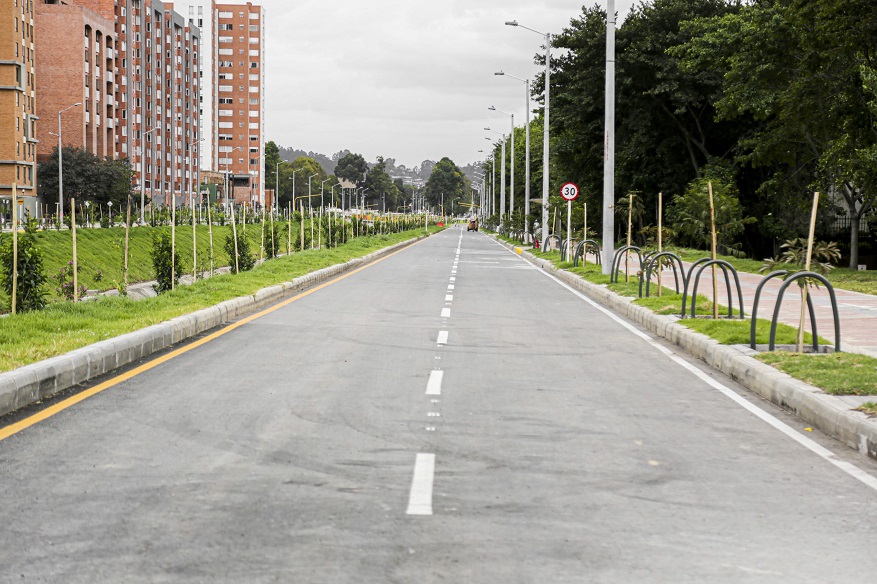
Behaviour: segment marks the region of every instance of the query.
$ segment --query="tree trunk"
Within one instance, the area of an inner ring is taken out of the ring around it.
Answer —
[[[850,257],[850,269],[857,270],[859,258],[859,230],[861,221],[861,217],[857,214],[851,214]]]

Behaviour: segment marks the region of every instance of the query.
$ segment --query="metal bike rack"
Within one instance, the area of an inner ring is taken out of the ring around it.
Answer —
[[[568,249],[567,248],[567,240],[562,240],[560,250],[561,254],[561,258],[564,262],[565,260]],[[575,240],[570,240],[570,247],[575,244],[576,245],[579,243]]]
[[[645,297],[650,297],[651,274],[657,262],[658,264],[658,269],[662,269],[659,260],[663,257],[670,257],[674,276],[676,293],[680,293],[679,276],[677,272],[676,264],[678,263],[679,267],[679,272],[681,272],[683,277],[683,285],[685,281],[685,274],[683,262],[679,256],[672,252],[662,252],[651,255],[648,261],[644,279],[646,284]],[[643,278],[640,282],[639,296],[643,298]]]
[[[549,235],[545,242],[543,242],[542,247],[543,252],[548,251],[549,243],[550,241],[555,240],[557,244],[557,248],[559,249],[562,241],[558,235],[553,234]]]
[[[825,285],[829,293],[833,315],[835,332],[835,352],[841,352],[840,333],[840,322],[835,291],[829,281],[823,276],[814,272],[799,272],[787,278],[780,288],[772,320],[769,343],[769,351],[775,351],[775,339],[779,313],[785,292],[792,283],[803,278],[810,278],[817,279]],[[811,321],[813,324],[813,330],[814,344],[816,339],[816,326],[812,308],[811,309]]]
[[[640,261],[640,270],[644,264],[644,259],[640,248],[636,246],[625,246],[616,251],[613,259],[612,270],[610,274],[610,283],[618,283],[618,278],[620,271],[620,264],[622,255],[628,251],[635,251]]]
[[[751,316],[750,337],[750,349],[756,349],[756,328],[757,313],[761,294],[764,287],[768,281],[774,278],[788,274],[788,270],[779,270],[767,274],[757,286],[753,303]],[[813,348],[814,352],[818,352],[818,345],[817,326],[811,295],[808,293],[807,298],[808,309],[812,326]]]
[[[697,274],[694,279],[694,284],[691,296],[691,318],[695,318],[696,314],[696,305],[697,289],[699,285],[699,281],[704,269],[709,266],[716,265],[722,269],[725,277],[729,307],[728,308],[728,317],[733,319],[733,299],[728,271],[730,269],[734,277],[740,305],[740,319],[744,318],[744,307],[741,287],[738,274],[735,268],[728,262],[724,260],[713,260],[710,258],[703,258],[692,265],[686,278],[682,301],[682,310],[681,317],[685,319],[685,309],[687,301],[689,283],[690,285],[694,271],[697,268]],[[718,299],[714,297],[713,302],[717,303]]]
[[[594,250],[596,257],[596,265],[601,265],[601,249],[595,240],[586,240],[579,243],[574,252],[573,259],[574,267],[578,267],[579,257],[584,257],[584,255],[587,251],[589,247]]]

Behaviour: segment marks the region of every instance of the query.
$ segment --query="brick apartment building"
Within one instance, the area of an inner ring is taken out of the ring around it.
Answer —
[[[38,0],[36,24],[37,36],[37,71],[45,69],[46,74],[39,78],[40,113],[47,118],[57,118],[57,112],[80,101],[83,105],[62,114],[62,132],[65,145],[89,148],[94,154],[130,159],[136,189],[143,185],[147,197],[161,205],[170,205],[175,194],[177,205],[186,204],[197,190],[199,149],[199,75],[201,66],[199,30],[174,11],[172,3],[155,0]],[[50,155],[52,148],[47,138],[48,126],[43,125],[39,136],[45,143],[40,150],[41,155]]]
[[[214,169],[229,173],[234,184],[234,199],[239,203],[248,202],[271,205],[272,201],[266,200],[263,174],[265,142],[264,126],[265,94],[264,60],[265,56],[265,21],[263,7],[251,2],[238,4],[217,2],[212,0],[212,34],[213,121],[212,134],[214,158]]]
[[[36,212],[36,137],[37,125],[34,51],[34,5],[32,0],[0,0],[0,215],[7,216],[11,213],[10,205],[13,183],[18,195],[25,198],[27,208],[32,214]]]

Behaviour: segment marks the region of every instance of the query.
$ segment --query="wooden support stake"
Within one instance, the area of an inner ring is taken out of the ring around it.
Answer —
[[[658,251],[659,255],[663,251],[662,244],[662,225],[663,221],[662,204],[662,192],[659,192],[658,197]],[[662,268],[663,258],[659,258],[658,269],[658,298],[662,297]]]
[[[711,226],[711,256],[712,260],[717,260],[717,238],[715,218],[714,198],[712,182],[710,180],[708,184],[710,208]],[[713,319],[718,319],[718,293],[717,270],[717,266],[713,263],[712,268],[713,298]]]
[[[232,224],[234,244],[235,258],[235,274],[239,274],[239,254],[237,234],[236,225],[236,214],[233,209],[232,216]]]
[[[627,246],[630,247],[632,244],[632,210],[634,195],[631,193],[629,196],[629,209],[627,241]],[[630,250],[628,249],[626,252],[625,267],[626,283],[629,283],[630,280],[629,275],[629,268]]]
[[[208,220],[209,243],[210,265],[210,276],[212,277],[214,270],[214,248],[213,243],[212,220],[212,205],[208,202],[207,208]],[[208,198],[209,201],[209,195]]]
[[[71,209],[70,217],[71,221],[72,243],[73,265],[73,296],[74,302],[79,302],[78,277],[78,264],[77,241],[77,235],[75,211],[75,198],[71,197],[70,201]]]
[[[819,192],[815,192],[814,194],[808,238],[808,244],[805,265],[805,271],[810,271],[815,234],[815,227],[817,215],[819,199]],[[801,290],[801,310],[800,314],[799,327],[796,340],[796,352],[803,353],[804,331],[806,312],[806,304],[808,292],[808,286],[806,280],[801,280],[804,284]]]
[[[260,262],[264,261],[265,251],[265,208],[263,204],[262,211],[262,219],[260,233],[261,231],[260,256]]]
[[[300,226],[301,252],[305,251],[304,226],[303,201],[300,201]]]
[[[17,297],[18,275],[18,209],[17,211],[18,204],[17,187],[15,183],[12,186],[12,225],[13,247],[13,255],[12,276],[13,282],[11,298],[11,311],[14,316],[17,311]]]
[[[588,239],[587,232],[587,204],[585,201],[584,206],[584,214],[583,237],[583,242]],[[583,266],[587,264],[587,245],[583,243],[583,255],[582,259],[583,263]]]
[[[175,276],[176,272],[175,257],[175,220],[176,216],[175,193],[172,193],[172,208],[171,215],[172,229],[171,238],[172,242],[171,265],[172,269],[171,274],[171,289],[175,290]]]
[[[290,255],[292,254],[291,243],[291,233],[292,221],[291,200],[288,204],[288,243],[287,250],[288,248],[287,254]]]
[[[129,193],[127,200],[126,224],[125,229],[125,244],[124,267],[123,281],[125,290],[127,290],[129,265],[129,246],[131,214],[131,198]]]
[[[197,265],[197,226],[195,210],[195,204],[194,197],[191,197],[190,203],[192,215],[193,243],[193,285],[197,280],[197,272],[198,274]]]

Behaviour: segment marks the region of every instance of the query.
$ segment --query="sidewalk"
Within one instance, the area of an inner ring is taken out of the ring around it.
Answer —
[[[864,354],[877,358],[877,296],[835,288],[841,331],[841,351]],[[818,335],[834,344],[834,326],[829,294],[824,286],[809,289],[816,317]],[[778,321],[798,328],[800,316],[800,290],[796,284],[792,284],[785,293]],[[770,320],[775,309],[778,292],[784,281],[780,278],[773,278],[763,289],[760,297],[757,318]],[[751,315],[756,289],[764,275],[745,272],[738,272],[747,317]],[[701,276],[697,293],[712,300],[711,270],[707,267]],[[728,306],[727,291],[723,273],[719,269],[719,303]],[[663,286],[670,288],[674,286],[672,270],[664,270],[663,275]],[[632,281],[639,268],[638,258],[633,254],[630,264]],[[738,303],[736,288],[732,280],[731,285],[735,308]],[[593,264],[596,258],[589,253],[588,261]],[[810,332],[809,315],[805,329]],[[691,264],[684,263],[687,272]]]

